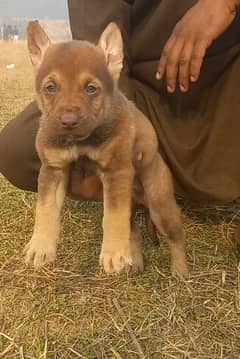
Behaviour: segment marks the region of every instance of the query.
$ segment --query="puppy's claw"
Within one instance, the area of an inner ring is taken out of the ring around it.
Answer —
[[[56,248],[55,244],[50,241],[48,242],[44,240],[37,238],[33,237],[26,246],[23,253],[24,253],[25,257],[25,264],[34,266],[36,269],[41,267],[49,263],[54,261],[56,257]]]
[[[132,265],[130,269],[130,270],[132,273],[143,272],[144,268],[144,264],[142,255],[141,254],[135,257]]]
[[[189,277],[189,273],[187,265],[185,262],[180,262],[178,263],[176,262],[171,265],[171,271],[172,275],[180,278],[183,279],[187,280]]]
[[[131,254],[130,245],[130,244],[125,247],[121,248],[113,248],[116,246],[114,242],[112,243],[107,243],[109,244],[103,243],[103,244],[100,256],[100,264],[103,268],[106,273],[109,274],[117,273],[118,274],[124,270],[124,269],[128,270],[132,265],[133,263],[133,259]]]
[[[100,258],[100,264],[103,268],[106,273],[109,274],[115,274],[113,273],[120,274],[124,269],[128,271],[129,271],[129,267],[130,269],[132,265],[132,261],[126,258],[118,258],[118,256],[113,256],[110,254],[102,254]]]
[[[141,245],[140,236],[136,233],[132,233],[130,241],[124,246],[121,241],[117,242],[116,241],[105,243],[103,243],[100,258],[100,264],[104,270],[108,274],[119,274],[124,270],[130,273],[134,273],[139,271],[143,271],[144,267],[143,258],[141,251]]]

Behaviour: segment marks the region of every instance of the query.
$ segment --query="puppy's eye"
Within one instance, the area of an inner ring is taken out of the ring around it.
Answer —
[[[53,95],[57,92],[57,88],[56,84],[52,83],[50,84],[46,87],[46,91],[50,94]]]
[[[87,93],[87,94],[91,95],[96,94],[96,93],[98,89],[95,85],[91,84],[88,84],[85,89],[85,90]]]

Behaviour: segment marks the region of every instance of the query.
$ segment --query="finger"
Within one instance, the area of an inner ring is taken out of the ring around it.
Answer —
[[[189,87],[190,73],[190,65],[191,57],[193,49],[193,42],[189,41],[190,42],[187,42],[182,51],[180,56],[179,65],[179,86],[181,91],[184,92],[188,91]]]
[[[205,41],[201,40],[201,41],[196,42],[192,54],[190,68],[190,78],[192,82],[196,82],[198,79],[203,61],[204,57],[206,52],[207,46]]]
[[[161,80],[164,76],[166,69],[166,67],[168,55],[171,49],[175,42],[175,35],[172,35],[167,42],[162,51],[159,63],[157,68],[156,79]]]
[[[171,93],[175,91],[176,86],[176,82],[178,71],[180,56],[184,45],[184,41],[182,38],[178,38],[171,50],[167,59],[166,78],[167,86],[167,90]]]

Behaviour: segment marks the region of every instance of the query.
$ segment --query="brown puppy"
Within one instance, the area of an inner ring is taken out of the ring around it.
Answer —
[[[159,153],[156,134],[150,122],[118,89],[118,81],[123,61],[123,46],[121,34],[117,26],[112,22],[101,35],[98,46],[82,41],[74,41],[52,45],[38,22],[30,22],[28,29],[28,44],[31,60],[36,70],[36,88],[39,105],[42,111],[42,117],[36,141],[36,147],[42,163],[39,178],[35,225],[32,237],[25,249],[26,263],[39,267],[54,260],[56,255],[56,245],[59,234],[61,209],[65,198],[70,164],[80,158],[87,157],[102,180],[104,201],[103,240],[100,258],[100,262],[106,273],[118,273],[124,269],[143,270],[143,264],[139,234],[133,226],[131,229],[131,209],[134,184],[138,183],[137,187],[142,189],[142,197],[157,228],[169,238],[172,272],[184,277],[188,273],[186,261],[185,238],[179,211],[175,201],[170,173]]]

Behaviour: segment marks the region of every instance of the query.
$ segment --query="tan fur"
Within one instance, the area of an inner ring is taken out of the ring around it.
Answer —
[[[38,268],[44,264],[51,262],[56,258],[56,243],[59,237],[60,225],[60,213],[65,199],[68,177],[68,169],[60,170],[51,170],[42,166],[39,178],[39,194],[36,209],[36,217],[33,235],[25,250],[26,257],[25,260],[27,264],[33,263],[34,267]],[[46,186],[47,181],[48,181],[48,185]]]
[[[132,200],[137,197],[133,192],[136,187],[141,202],[145,204],[156,227],[169,238],[172,272],[182,276],[187,276],[185,240],[181,222],[180,213],[175,201],[171,177],[169,170],[158,152],[158,144],[155,132],[151,124],[141,112],[119,91],[117,83],[122,66],[123,57],[122,42],[120,31],[115,24],[110,24],[102,34],[98,47],[83,41],[73,41],[69,43],[50,45],[47,37],[37,23],[33,22],[28,27],[30,56],[37,70],[36,87],[39,104],[43,114],[36,142],[36,146],[42,165],[39,176],[38,199],[36,211],[36,221],[32,238],[26,248],[26,262],[38,267],[54,260],[60,223],[60,214],[66,191],[70,164],[80,161],[85,157],[92,162],[91,170],[102,180],[104,207],[103,230],[103,242],[99,261],[107,273],[119,273],[124,269],[143,270],[143,263],[139,232],[131,224],[131,214]]]

